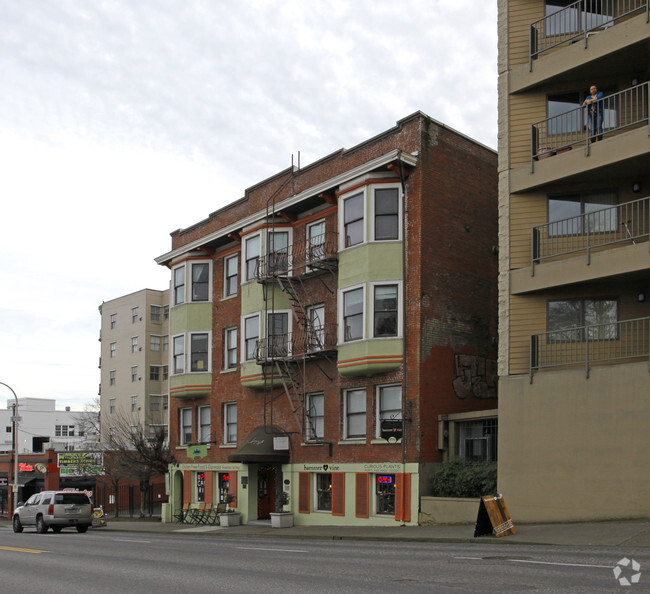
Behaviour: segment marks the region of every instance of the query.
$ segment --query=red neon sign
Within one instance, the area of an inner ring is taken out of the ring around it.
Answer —
[[[391,475],[383,475],[377,477],[377,481],[378,483],[387,484],[392,484],[393,482],[393,476]]]

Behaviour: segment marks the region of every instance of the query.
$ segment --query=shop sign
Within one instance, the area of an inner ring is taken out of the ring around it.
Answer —
[[[103,466],[103,452],[65,452],[58,454],[58,464],[60,475],[68,477],[77,476],[98,475],[104,473]]]
[[[24,463],[20,463],[19,462],[18,467],[19,472],[34,472],[34,468],[32,465]]]

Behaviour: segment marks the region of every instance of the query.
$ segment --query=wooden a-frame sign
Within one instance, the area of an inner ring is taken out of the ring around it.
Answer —
[[[512,534],[516,534],[515,528],[509,513],[502,494],[481,497],[479,509],[475,527],[474,537],[476,537],[495,534],[496,538]]]

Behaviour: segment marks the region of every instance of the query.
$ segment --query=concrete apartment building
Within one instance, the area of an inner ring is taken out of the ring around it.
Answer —
[[[533,522],[642,517],[650,516],[650,439],[648,431],[650,424],[650,257],[648,237],[650,226],[650,146],[648,112],[650,69],[650,28],[648,0],[569,1],[561,0],[499,0],[499,216],[500,252],[499,309],[499,485],[515,521]],[[597,87],[593,103],[591,86]]]
[[[100,367],[101,371],[100,396],[101,424],[101,441],[106,444],[116,424],[126,422],[134,426],[140,425],[146,432],[162,426],[167,430],[169,417],[168,408],[169,306],[169,290],[164,291],[145,289],[105,302],[99,308],[101,319],[100,341],[101,345]]]
[[[172,232],[172,249],[155,260],[171,270],[170,321],[170,447],[175,461],[170,467],[170,505],[163,517],[169,521],[185,503],[218,503],[230,495],[244,522],[266,518],[278,509],[280,492],[288,493],[296,524],[417,524],[420,496],[430,493],[434,466],[446,457],[459,455],[475,460],[495,460],[497,447],[496,396],[497,165],[495,152],[419,112],[399,121],[395,127],[350,149],[338,151],[306,167],[286,169],[246,190],[244,197],[188,228]],[[109,341],[109,330],[103,325],[102,343]]]

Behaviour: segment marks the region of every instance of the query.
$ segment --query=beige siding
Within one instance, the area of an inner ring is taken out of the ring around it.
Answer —
[[[508,38],[509,48],[509,64],[511,69],[517,66],[528,62],[529,58],[530,36],[529,32],[531,23],[544,16],[544,2],[540,0],[514,0],[509,3],[509,10],[508,14],[509,24],[509,34]]]
[[[516,296],[510,296],[510,374],[529,373],[530,364],[530,335],[546,331],[546,297],[537,295],[524,297]]]
[[[546,104],[545,95],[539,94],[513,95],[509,96],[510,142],[510,151],[511,159],[510,164],[512,168],[529,164],[531,157],[531,124],[546,118]]]
[[[526,267],[531,265],[531,247],[532,227],[547,222],[547,205],[546,196],[542,194],[527,194],[525,195],[512,195],[510,205],[510,230],[511,252],[510,269]]]

